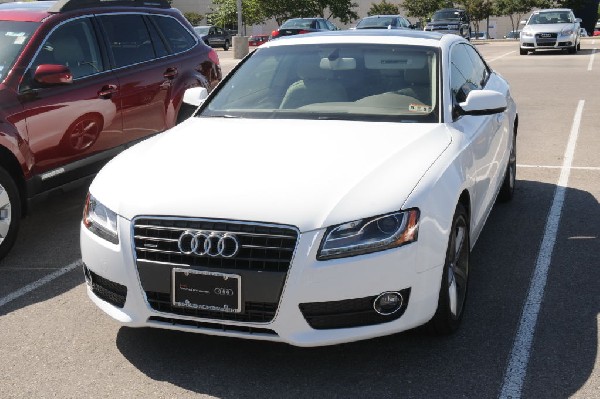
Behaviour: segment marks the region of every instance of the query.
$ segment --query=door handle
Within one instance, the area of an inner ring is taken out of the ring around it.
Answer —
[[[170,67],[165,71],[163,75],[165,79],[174,79],[178,74],[178,72],[177,68],[173,67]]]
[[[110,98],[113,94],[117,92],[117,86],[112,84],[107,84],[109,85],[104,85],[98,92],[98,97],[108,99],[106,98]]]

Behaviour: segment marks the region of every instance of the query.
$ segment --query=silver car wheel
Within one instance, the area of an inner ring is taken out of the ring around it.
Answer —
[[[466,231],[466,224],[463,218],[458,220],[453,232],[452,244],[452,258],[450,263],[448,273],[448,293],[450,313],[457,319],[461,314],[466,295],[468,266],[468,249],[465,245]]]
[[[0,187],[0,246],[8,234],[11,223],[11,204],[10,199],[6,190],[1,184]]]

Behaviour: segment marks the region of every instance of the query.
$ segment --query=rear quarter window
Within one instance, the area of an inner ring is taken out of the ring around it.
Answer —
[[[194,36],[178,21],[175,18],[163,16],[158,16],[154,15],[152,18],[168,43],[173,53],[177,53],[185,51],[191,48],[196,44],[196,40]]]

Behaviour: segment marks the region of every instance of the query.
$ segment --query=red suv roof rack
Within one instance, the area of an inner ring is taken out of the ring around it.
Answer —
[[[102,7],[124,6],[129,7],[141,7],[164,8],[171,8],[171,6],[167,0],[59,0],[47,11],[51,13],[57,13],[80,9]]]

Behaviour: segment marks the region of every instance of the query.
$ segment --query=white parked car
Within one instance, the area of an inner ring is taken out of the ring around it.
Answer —
[[[571,54],[575,54],[580,48],[580,24],[582,20],[576,17],[571,9],[546,9],[533,12],[527,21],[521,21],[520,23],[525,25],[522,30],[520,37],[520,55],[526,55],[530,52],[534,52],[538,50],[554,50],[561,49],[566,51]]]
[[[278,341],[300,346],[328,345],[387,335],[427,324],[434,333],[447,334],[456,330],[463,316],[470,266],[469,255],[497,198],[510,201],[515,186],[517,111],[507,82],[489,67],[471,43],[458,36],[418,31],[382,30],[353,31],[307,34],[265,43],[251,55],[202,103],[196,115],[171,130],[132,147],[108,163],[91,183],[81,230],[81,249],[89,297],[99,308],[123,324],[132,327],[154,327],[234,337]],[[201,103],[200,98],[189,94],[186,101]]]

